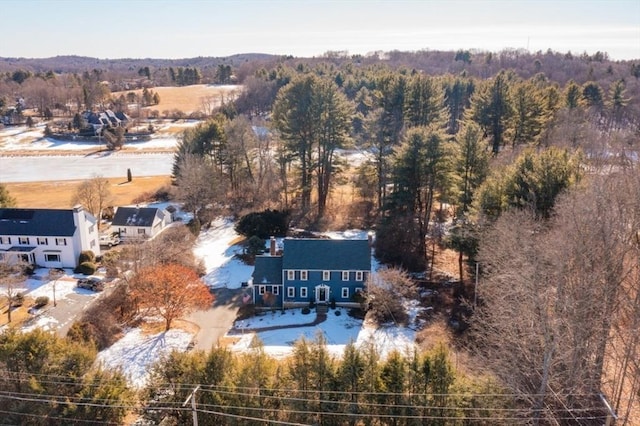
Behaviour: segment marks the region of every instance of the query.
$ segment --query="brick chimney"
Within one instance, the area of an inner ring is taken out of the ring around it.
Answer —
[[[274,236],[271,236],[270,239],[270,256],[275,256],[276,254],[276,240]]]

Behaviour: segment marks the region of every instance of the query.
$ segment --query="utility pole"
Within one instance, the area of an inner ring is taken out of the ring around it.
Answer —
[[[193,424],[194,426],[198,426],[197,410],[196,403],[196,393],[199,389],[201,385],[197,385],[189,395],[183,404],[183,408],[184,407],[191,401],[192,412],[193,420]]]
[[[617,420],[617,416],[615,412],[607,400],[605,396],[601,393],[600,392],[599,396],[607,411],[607,417],[605,422],[605,426],[610,426],[614,425],[616,420]]]
[[[474,311],[477,305],[477,292],[479,276],[479,262],[476,262],[475,265],[475,278],[474,297]]]

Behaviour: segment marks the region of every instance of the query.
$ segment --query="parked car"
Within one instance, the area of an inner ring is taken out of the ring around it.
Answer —
[[[90,277],[86,278],[82,278],[77,281],[77,287],[94,291],[99,292],[104,290],[104,284],[103,280],[99,277]]]
[[[100,235],[99,240],[100,247],[101,246],[106,246],[111,247],[120,244],[120,239],[118,234],[116,233],[112,233],[114,234],[106,234]]]

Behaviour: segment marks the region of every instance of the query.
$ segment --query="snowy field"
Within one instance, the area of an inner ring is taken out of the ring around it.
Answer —
[[[160,150],[174,150],[178,143],[178,136],[181,130],[194,127],[200,122],[192,119],[178,122],[166,122],[158,126],[156,132],[150,141],[128,142],[124,151],[101,151],[105,145],[89,142],[58,141],[43,136],[44,126],[38,126],[33,129],[22,127],[8,127],[0,129],[0,183],[27,182],[53,180],[74,180],[89,179],[97,175],[109,178],[126,176],[127,169],[131,169],[134,176],[167,176],[171,174],[174,155],[170,152],[156,152]],[[338,154],[347,160],[349,164],[355,167],[361,164],[368,158],[367,153],[357,150],[339,150]],[[29,156],[29,151],[38,151],[38,156]]]

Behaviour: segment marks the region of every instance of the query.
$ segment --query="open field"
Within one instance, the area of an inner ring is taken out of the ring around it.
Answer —
[[[175,110],[179,110],[187,114],[198,111],[206,113],[210,113],[212,108],[219,106],[222,100],[227,101],[231,98],[236,98],[242,86],[232,85],[209,85],[201,84],[197,85],[174,87],[156,87],[148,89],[159,94],[160,100],[160,104],[142,108],[146,110],[168,111]],[[113,97],[117,97],[132,92],[141,95],[142,89],[111,93]]]
[[[77,187],[83,181],[79,180],[70,180],[68,181],[54,181],[19,183],[6,183],[5,185],[12,197],[16,199],[17,207],[26,208],[69,208],[73,206],[72,199]],[[156,176],[152,177],[135,177],[131,183],[115,179],[109,179],[112,200],[109,204],[117,206],[131,204],[135,198],[142,194],[155,191],[164,185],[170,185],[171,181],[170,176]]]

